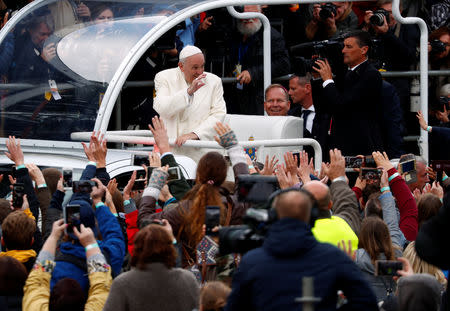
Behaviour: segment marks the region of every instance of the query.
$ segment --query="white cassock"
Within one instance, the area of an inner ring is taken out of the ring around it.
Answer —
[[[175,139],[180,136],[191,132],[195,133],[200,139],[209,141],[214,140],[215,131],[214,127],[217,121],[223,122],[226,114],[226,105],[223,96],[223,88],[221,79],[214,74],[205,72],[206,76],[204,79],[205,85],[200,88],[191,96],[188,95],[187,90],[189,86],[185,79],[184,74],[177,66],[176,68],[165,70],[158,73],[154,79],[156,95],[153,107],[164,121],[167,129],[169,139]],[[181,147],[174,147],[173,152],[177,154],[182,154],[187,156],[198,162],[202,155],[211,150],[195,148]],[[215,150],[219,152],[222,150]]]

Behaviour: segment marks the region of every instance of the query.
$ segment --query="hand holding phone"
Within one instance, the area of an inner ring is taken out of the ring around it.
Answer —
[[[76,227],[78,231],[80,231],[81,219],[80,209],[80,205],[75,205],[67,204],[63,209],[64,222],[67,226],[66,229],[66,233],[73,233],[73,228]]]
[[[206,206],[205,217],[206,235],[213,236],[218,235],[218,231],[214,232],[212,230],[220,225],[220,207],[218,206]]]
[[[24,202],[23,197],[25,194],[25,185],[22,183],[17,183],[13,184],[13,197],[12,202],[13,208],[18,209],[22,208]]]

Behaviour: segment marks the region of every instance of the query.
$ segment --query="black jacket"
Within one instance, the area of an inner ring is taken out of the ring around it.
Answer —
[[[330,244],[320,243],[314,238],[308,225],[296,219],[284,218],[271,225],[262,247],[250,251],[243,257],[239,267],[233,279],[232,290],[225,310],[302,310],[302,303],[296,303],[295,299],[302,296],[302,277],[314,277],[314,295],[321,298],[321,302],[315,304],[314,310],[336,310],[337,289],[343,290],[348,302],[342,310],[378,310],[377,308],[375,296],[356,264],[344,253]]]
[[[227,109],[228,113],[247,114],[255,114],[264,115],[264,110],[263,101],[264,103],[263,80],[264,71],[263,64],[263,26],[257,33],[247,39],[246,44],[242,43],[242,35],[236,32],[233,36],[230,44],[231,48],[230,53],[227,58],[227,72],[230,76],[238,63],[242,64],[242,71],[248,70],[252,80],[248,85],[244,85],[242,90],[238,90],[235,83],[226,85],[228,89],[225,93],[226,97]],[[271,68],[271,73],[272,77],[277,77],[285,75],[290,72],[290,63],[284,40],[280,33],[271,27],[271,59],[272,63]],[[240,60],[238,55],[241,54]]]
[[[328,133],[330,125],[330,115],[326,114],[315,111],[315,116],[313,122],[312,132],[304,131],[303,136],[305,138],[311,138],[317,140],[321,146],[322,150],[322,160],[328,159],[329,155],[329,151],[328,147],[329,143]],[[289,110],[288,115],[299,117],[302,117],[302,108],[300,105],[296,105],[296,106]],[[307,151],[309,156],[314,156],[314,152],[312,146],[305,146],[303,150]]]
[[[322,93],[322,99],[323,109],[332,115],[331,138],[331,147],[340,149],[344,155],[350,156],[362,154],[363,155],[371,154],[375,150],[382,151],[383,147],[380,128],[381,110],[381,102],[380,97],[382,86],[382,81],[380,73],[367,61],[362,63],[353,71],[348,71],[345,77],[337,78],[335,83],[330,83],[324,88],[315,84],[314,88],[323,88],[314,91]]]

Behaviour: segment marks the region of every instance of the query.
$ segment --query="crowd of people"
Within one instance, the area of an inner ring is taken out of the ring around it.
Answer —
[[[346,153],[350,150],[338,144],[347,130],[341,126],[350,118],[340,111],[348,109],[355,113],[352,122],[368,124],[361,133],[358,124],[351,128],[352,133],[370,134],[369,150],[384,149],[393,158],[398,157],[406,150],[418,153],[416,148],[403,141],[403,136],[416,135],[420,132],[415,121],[415,113],[419,110],[417,80],[403,77],[388,77],[383,80],[373,71],[410,71],[418,68],[418,49],[420,34],[417,25],[400,24],[392,15],[392,0],[381,0],[368,3],[352,2],[321,4],[300,4],[264,6],[253,5],[237,8],[244,12],[261,12],[271,20],[271,67],[272,79],[292,73],[291,79],[301,84],[280,82],[288,90],[290,107],[282,115],[303,116],[308,125],[304,130],[306,137],[312,137],[322,143],[326,151],[329,147],[338,147]],[[263,88],[263,26],[258,18],[240,20],[232,18],[225,9],[216,9],[188,18],[153,45],[142,57],[128,77],[129,81],[152,80],[158,72],[176,66],[182,49],[187,46],[198,46],[204,54],[204,70],[220,77],[236,77],[235,83],[224,83],[224,97],[227,113],[255,115],[280,115],[265,109],[266,99]],[[88,1],[84,2],[60,1],[41,8],[10,31],[0,47],[0,74],[7,83],[47,84],[51,80],[57,85],[74,80],[58,62],[55,38],[63,37],[69,31],[91,25],[96,32],[92,41],[119,31],[107,23],[115,20],[153,15],[172,15],[178,8],[167,5]],[[447,14],[450,6],[446,1],[413,1],[403,0],[400,8],[404,16],[418,16],[426,20],[429,30],[429,63],[432,70],[446,69],[449,65],[450,33]],[[47,91],[45,98],[50,102],[57,102],[58,95],[64,99],[77,101],[78,105],[66,105],[65,111],[86,116],[83,120],[65,120],[64,125],[71,124],[71,131],[84,131],[93,124],[98,107],[115,67],[111,62],[110,51],[100,50],[96,77],[102,77],[103,86],[93,85],[75,88],[75,94],[67,90],[57,95]],[[138,125],[144,129],[153,116],[159,114],[158,105],[150,88],[130,88],[124,90],[123,96],[127,99],[127,105],[122,107],[122,123],[115,126],[123,129]],[[447,76],[430,77],[429,117],[432,125],[449,127],[449,81]],[[353,62],[348,56],[355,48],[344,48],[348,33],[359,29],[370,35],[357,37],[359,47],[368,47],[361,59],[368,59],[373,77],[366,73],[366,64],[358,69],[352,77],[362,84],[362,88],[346,75]],[[22,119],[20,129],[10,125],[7,117],[4,126],[5,134],[26,137],[53,139],[52,131],[37,131],[30,122]],[[53,105],[37,104],[37,96],[16,104],[16,111],[28,111],[37,124],[44,112],[57,113]],[[0,7],[3,23],[27,1],[14,2],[1,0]],[[334,84],[322,85],[324,69],[319,67],[320,60],[328,59],[330,67],[325,76],[331,76]],[[431,154],[441,158],[445,154],[432,139]],[[352,94],[354,102],[367,101],[367,105],[355,107],[347,100],[348,94]],[[342,104],[330,106],[330,100],[338,95]],[[48,119],[40,123],[50,128],[57,125],[47,125]],[[91,54],[96,54],[97,48],[92,47]],[[360,76],[369,78],[368,84]],[[12,88],[6,95],[14,95]]]
[[[154,117],[149,126],[160,152],[149,153],[145,190],[133,190],[137,173],[133,173],[122,192],[106,170],[107,143],[102,135],[93,133],[89,144],[83,144],[88,162],[67,203],[63,204],[66,190],[61,172],[54,168],[40,169],[25,159],[18,139],[8,138],[6,155],[15,164],[15,171],[8,176],[12,191],[10,201],[1,198],[0,302],[4,310],[157,310],[272,310],[301,308],[303,277],[313,277],[313,295],[318,299],[314,306],[316,310],[379,310],[448,310],[447,283],[449,257],[445,242],[449,226],[449,177],[434,171],[412,155],[404,155],[396,168],[385,153],[375,151],[364,159],[354,186],[346,176],[346,159],[338,148],[329,151],[330,162],[323,163],[319,173],[309,160],[305,151],[296,156],[289,152],[284,155],[284,164],[266,162],[262,170],[255,168],[230,127],[220,122],[214,126],[216,142],[226,151],[236,178],[235,183],[225,181],[229,165],[223,154],[208,151],[198,162],[195,182],[193,186],[183,177],[168,181],[169,169],[178,166],[169,144],[168,131],[162,118]],[[253,199],[246,199],[240,180],[243,176],[253,177],[256,190],[263,199],[268,218],[259,219],[257,227],[265,226],[261,244],[251,244],[252,236],[245,234],[240,237],[224,234],[225,230],[241,228],[260,205]],[[271,190],[262,184],[259,176],[276,178],[277,187]],[[404,164],[413,158],[416,178],[411,183],[411,171],[406,172]],[[377,177],[364,173],[371,160],[380,173]],[[217,217],[210,216],[215,209]]]
[[[137,190],[138,172],[133,173],[122,190],[106,169],[107,143],[102,134],[93,132],[89,144],[83,144],[87,165],[70,191],[61,172],[50,164],[43,170],[25,158],[18,139],[9,135],[6,155],[14,164],[14,171],[0,176],[0,181],[9,183],[11,190],[0,202],[0,310],[297,310],[312,304],[315,310],[450,310],[448,276],[450,257],[446,243],[450,226],[449,148],[450,137],[448,100],[450,96],[448,78],[430,79],[431,93],[430,115],[428,124],[420,111],[411,115],[414,126],[430,134],[433,165],[402,150],[403,126],[411,116],[409,80],[401,79],[383,80],[379,70],[409,70],[415,66],[419,32],[415,26],[399,25],[392,14],[392,1],[380,0],[376,5],[339,2],[319,5],[243,6],[243,12],[263,12],[273,21],[281,18],[280,30],[271,30],[272,76],[276,77],[293,72],[287,86],[272,84],[263,93],[262,28],[260,19],[244,19],[230,24],[219,9],[184,21],[186,27],[175,32],[176,43],[144,55],[156,65],[150,70],[155,82],[153,105],[156,114],[148,125],[157,146],[144,166],[144,190]],[[316,139],[322,147],[324,161],[320,168],[313,165],[311,150],[283,153],[283,158],[254,162],[238,142],[237,135],[224,121],[225,113],[260,114],[302,117],[304,136]],[[52,13],[38,17],[23,28],[19,38],[7,37],[29,47],[13,53],[1,45],[0,73],[12,82],[18,74],[31,78],[60,79],[50,64],[56,53],[54,44],[46,42],[50,35],[73,21],[52,19]],[[424,1],[422,6],[404,1],[402,9],[405,15],[423,15],[430,28],[429,60],[432,69],[448,68],[450,57],[449,2]],[[77,23],[99,23],[97,35],[103,35],[105,23],[121,15],[146,15],[147,5],[125,12],[112,5],[62,1],[48,11],[68,10]],[[186,180],[181,170],[175,179],[170,172],[179,167],[174,154],[189,154],[197,163],[195,181]],[[222,147],[221,152],[192,150],[183,145],[189,140],[214,140]],[[223,86],[219,77],[234,76],[237,82]],[[171,57],[179,58],[176,68],[160,61]],[[313,48],[319,58],[295,53]],[[234,183],[226,180],[230,165],[235,177]],[[317,47],[318,40],[329,40],[324,47]],[[12,71],[6,57],[20,70]],[[34,67],[25,65],[33,57]],[[0,0],[1,10],[9,7]],[[97,97],[98,91],[84,95]],[[175,139],[175,146],[169,145],[169,139]]]

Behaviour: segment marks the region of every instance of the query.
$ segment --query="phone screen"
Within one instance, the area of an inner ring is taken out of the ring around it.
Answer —
[[[403,269],[403,265],[401,261],[381,260],[377,260],[375,263],[375,269],[376,267],[375,275],[384,276],[396,276],[398,270],[402,270]]]
[[[372,180],[379,180],[381,177],[382,172],[380,169],[372,168],[361,168],[360,173],[360,177],[361,179]]]
[[[22,208],[23,204],[23,199],[25,187],[26,186],[22,183],[15,183],[13,186],[13,196],[12,203],[14,208]]]
[[[147,166],[150,166],[149,159],[150,158],[146,155],[140,155],[137,154],[133,155],[133,165],[136,166],[142,166],[143,164]]]
[[[64,223],[68,225],[66,228],[66,232],[68,233],[72,233],[73,231],[73,227],[75,227],[79,230],[80,230],[81,220],[80,209],[80,205],[67,205],[64,209]]]
[[[168,170],[168,181],[179,180],[181,178],[180,174],[180,170],[179,167],[170,167]]]
[[[401,167],[401,169],[402,173],[408,173],[408,172],[416,170],[416,164],[414,158],[413,160],[405,161],[407,162],[400,163]]]
[[[72,170],[67,169],[63,169],[63,183],[64,187],[68,188],[72,187],[73,183],[72,176]]]
[[[147,180],[143,179],[138,179],[140,180],[135,180],[132,190],[144,190],[145,188],[145,181]]]

